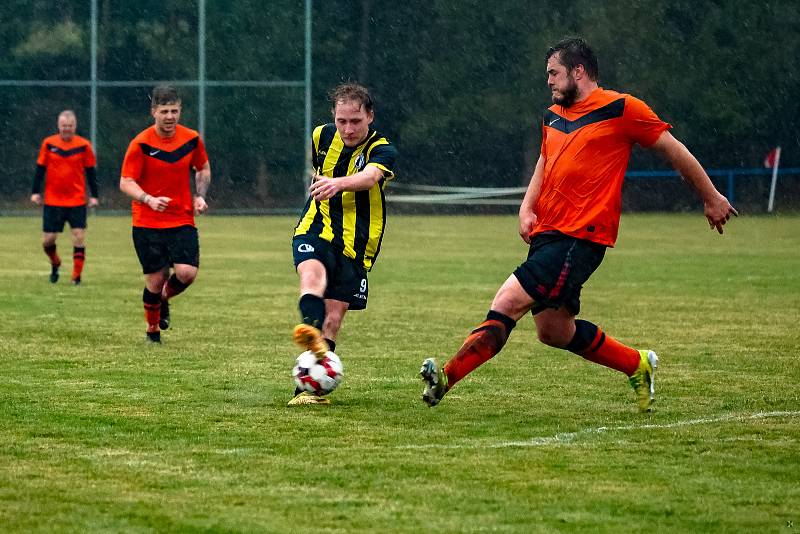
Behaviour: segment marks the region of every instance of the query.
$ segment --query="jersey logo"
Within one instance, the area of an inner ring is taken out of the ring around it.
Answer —
[[[544,120],[548,127],[553,128],[566,134],[570,134],[583,127],[592,124],[616,118],[622,117],[624,112],[625,99],[621,98],[602,107],[592,111],[572,121],[558,115],[554,112],[548,109],[545,113]]]
[[[62,157],[68,157],[76,154],[81,153],[86,151],[86,146],[77,147],[72,149],[66,150],[60,148],[54,145],[47,143],[47,150],[53,153]]]
[[[307,253],[314,252],[315,250],[313,246],[307,243],[303,243],[298,246],[297,251],[301,253]]]
[[[360,171],[364,168],[366,161],[366,159],[363,152],[356,158],[356,160],[354,165],[356,170],[356,171]]]
[[[163,149],[158,149],[145,143],[140,143],[140,149],[145,155],[171,164],[179,161],[192,152],[198,145],[199,137],[195,137],[172,151],[167,151]]]

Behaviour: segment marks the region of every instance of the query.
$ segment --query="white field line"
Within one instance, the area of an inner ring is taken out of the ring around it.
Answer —
[[[550,436],[536,437],[520,441],[506,441],[496,442],[478,441],[470,443],[446,444],[400,445],[399,449],[454,449],[489,448],[535,447],[566,444],[570,443],[580,436],[619,431],[668,429],[682,427],[704,425],[711,425],[731,421],[743,421],[770,418],[788,418],[800,416],[800,411],[776,411],[774,412],[760,412],[749,414],[727,414],[714,417],[677,421],[670,423],[656,424],[626,425],[610,427],[600,427],[581,430],[575,432],[561,433]]]

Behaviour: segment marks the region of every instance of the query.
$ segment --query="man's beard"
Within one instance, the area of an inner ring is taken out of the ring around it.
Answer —
[[[569,82],[567,87],[560,96],[553,95],[552,100],[554,103],[562,106],[568,108],[574,104],[578,94],[578,89],[577,85],[571,76],[568,80]]]

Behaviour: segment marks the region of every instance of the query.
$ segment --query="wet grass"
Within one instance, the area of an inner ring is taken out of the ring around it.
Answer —
[[[484,315],[495,290],[526,254],[513,217],[392,217],[370,285],[369,310],[348,315],[338,342],[346,377],[327,408],[285,408],[293,388],[289,371],[297,353],[288,336],[297,319],[297,287],[289,245],[294,220],[286,217],[242,218],[208,217],[200,221],[202,266],[197,283],[172,303],[173,324],[160,347],[145,346],[140,271],[131,243],[128,218],[91,218],[83,286],[67,285],[71,248],[65,235],[58,242],[67,275],[51,286],[36,218],[4,218],[0,242],[0,380],[0,523],[3,531],[247,531],[397,532],[668,531],[785,531],[787,524],[800,525],[800,401],[798,397],[800,338],[800,217],[739,217],[722,237],[707,230],[701,215],[624,215],[619,243],[584,289],[582,315],[623,341],[660,352],[657,412],[639,415],[625,377],[537,343],[532,320],[522,320],[503,352],[457,386],[439,407],[429,410],[419,400],[418,367],[424,356],[449,357]]]

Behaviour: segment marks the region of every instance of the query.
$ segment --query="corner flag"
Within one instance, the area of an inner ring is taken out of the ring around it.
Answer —
[[[764,160],[764,166],[773,170],[767,211],[771,213],[773,211],[774,203],[774,199],[781,152],[781,147],[779,146],[772,149],[766,156]]]

